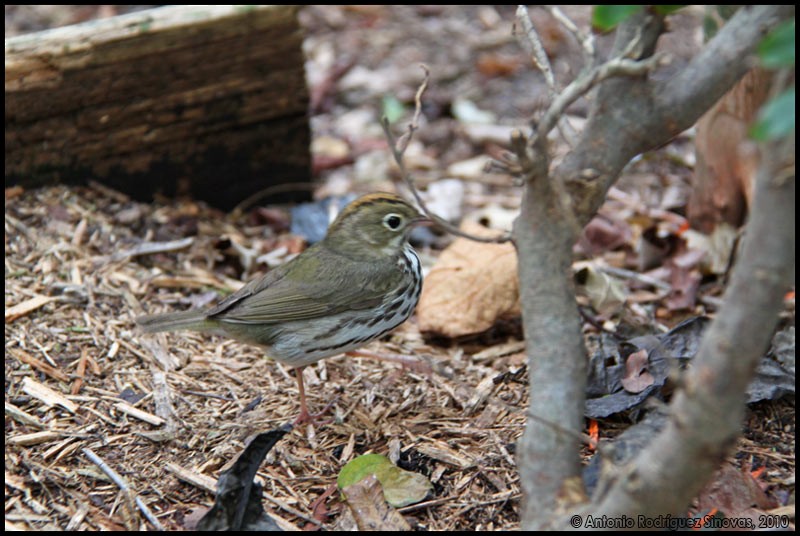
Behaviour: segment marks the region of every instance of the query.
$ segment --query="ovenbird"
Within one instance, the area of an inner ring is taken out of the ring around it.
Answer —
[[[300,396],[301,413],[294,424],[313,420],[306,403],[302,373],[303,367],[327,357],[353,350],[385,334],[405,321],[413,312],[420,296],[422,281],[419,259],[407,240],[414,225],[430,222],[408,203],[393,194],[377,193],[363,196],[347,206],[330,226],[325,238],[290,261],[270,271],[208,309],[139,317],[136,322],[147,332],[187,329],[224,335],[237,340],[265,347],[269,357],[295,368]]]

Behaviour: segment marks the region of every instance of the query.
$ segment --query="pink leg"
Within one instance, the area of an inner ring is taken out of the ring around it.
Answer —
[[[293,426],[298,426],[307,423],[329,424],[333,419],[322,420],[321,417],[328,412],[335,402],[335,399],[328,403],[322,411],[316,414],[311,414],[308,410],[305,393],[303,375],[302,375],[304,367],[305,366],[294,368],[299,391],[301,409],[300,414],[293,423]]]

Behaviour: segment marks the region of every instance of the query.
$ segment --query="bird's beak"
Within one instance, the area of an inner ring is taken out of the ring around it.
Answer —
[[[435,225],[435,223],[432,219],[427,217],[428,216],[421,216],[419,217],[414,219],[411,223],[415,226],[431,226]]]

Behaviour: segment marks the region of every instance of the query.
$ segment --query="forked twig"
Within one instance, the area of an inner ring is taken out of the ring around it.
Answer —
[[[601,82],[609,78],[619,76],[638,76],[652,72],[662,59],[661,55],[655,55],[643,60],[633,60],[622,57],[614,58],[583,75],[568,85],[557,97],[545,113],[538,126],[536,136],[545,136],[556,124],[568,106],[587,93]]]
[[[415,185],[412,175],[408,172],[404,162],[404,155],[414,134],[419,127],[419,118],[421,114],[422,96],[427,88],[430,76],[430,72],[427,66],[420,65],[424,72],[424,78],[415,95],[415,111],[407,130],[399,139],[392,133],[388,119],[384,116],[381,123],[394,159],[398,165],[402,176],[423,213],[448,233],[475,241],[486,243],[504,243],[512,240],[511,233],[506,233],[496,237],[483,237],[464,232],[430,211],[422,199]]]

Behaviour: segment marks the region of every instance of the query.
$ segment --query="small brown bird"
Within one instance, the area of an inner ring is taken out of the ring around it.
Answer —
[[[407,240],[414,225],[431,222],[397,195],[382,193],[364,195],[347,206],[330,226],[325,238],[292,260],[270,271],[208,309],[139,317],[136,322],[147,332],[187,329],[224,335],[237,340],[264,346],[269,357],[294,367],[300,395],[301,412],[294,424],[315,420],[307,408],[302,373],[304,367],[321,359],[356,349],[390,331],[405,321],[415,309],[421,292],[422,278],[419,259]]]

